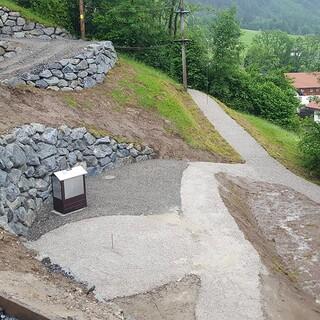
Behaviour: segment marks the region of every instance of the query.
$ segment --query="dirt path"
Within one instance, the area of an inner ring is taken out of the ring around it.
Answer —
[[[267,306],[266,313],[272,320],[276,314],[282,319],[298,320],[303,319],[320,319],[320,307],[314,301],[320,302],[320,284],[319,251],[320,245],[318,232],[320,223],[319,206],[314,202],[303,195],[298,193],[292,189],[279,185],[261,182],[246,178],[221,173],[216,176],[220,184],[220,194],[231,213],[248,240],[252,243],[261,256],[262,260],[269,270],[269,274],[261,275],[263,295]]]
[[[19,49],[15,57],[6,59],[0,63],[0,80],[10,79],[27,71],[33,70],[34,68],[38,68],[45,64],[56,62],[60,60],[74,55],[89,44],[89,42],[78,40],[62,40],[48,41],[36,39],[21,39],[1,38],[0,36],[0,41],[2,40],[10,42],[11,46]]]

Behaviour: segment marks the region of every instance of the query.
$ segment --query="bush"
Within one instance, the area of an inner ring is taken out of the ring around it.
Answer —
[[[300,145],[301,149],[302,155],[306,168],[310,170],[311,174],[314,176],[320,177],[320,124],[316,123],[312,121],[308,121],[304,126]]]
[[[61,0],[15,0],[16,3],[32,10],[39,15],[54,22],[58,25],[65,28],[74,34],[78,29],[78,18],[79,14],[78,3],[77,1]]]

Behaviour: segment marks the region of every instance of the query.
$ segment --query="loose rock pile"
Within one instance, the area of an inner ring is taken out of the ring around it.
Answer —
[[[11,317],[6,314],[5,315],[4,309],[3,311],[0,307],[0,320],[19,320],[13,317]]]
[[[28,21],[22,17],[19,12],[14,12],[4,7],[0,7],[0,35],[7,36],[12,36],[18,38],[29,38],[36,37],[40,39],[47,40],[63,38],[71,39],[72,37],[67,31],[61,28],[55,27],[47,27],[41,24]]]
[[[5,58],[11,58],[15,56],[17,52],[18,48],[15,47],[10,43],[6,41],[0,41],[0,62],[4,61]]]
[[[71,58],[62,60],[43,66],[37,70],[33,70],[32,72],[23,74],[22,76],[5,81],[6,84],[14,87],[18,85],[29,85],[44,89],[50,89],[56,91],[67,91],[80,90],[93,87],[98,84],[103,82],[106,75],[115,64],[117,60],[117,55],[111,41],[105,41],[91,44],[80,53]]]
[[[51,176],[53,172],[73,167],[80,164],[85,165],[90,176],[99,174],[104,170],[122,166],[131,163],[151,159],[155,153],[148,147],[134,146],[133,144],[119,143],[114,139],[110,137],[97,138],[91,134],[84,128],[78,128],[72,129],[66,126],[58,128],[46,127],[40,124],[31,124],[15,129],[12,133],[0,137],[0,225],[19,235],[27,235],[28,229],[34,221],[37,214],[45,204],[51,203],[52,193]]]

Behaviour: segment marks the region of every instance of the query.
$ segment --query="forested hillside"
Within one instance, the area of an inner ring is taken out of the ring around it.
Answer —
[[[231,6],[235,3],[237,6],[239,19],[243,28],[259,30],[279,29],[294,34],[309,34],[320,33],[320,9],[318,0],[237,0],[191,0],[191,2],[206,5],[212,5],[215,7],[222,8]]]

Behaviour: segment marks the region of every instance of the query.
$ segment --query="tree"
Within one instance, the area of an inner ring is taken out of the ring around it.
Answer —
[[[287,33],[279,31],[265,31],[258,35],[254,38],[253,43],[248,52],[245,59],[245,68],[254,68],[264,73],[281,69],[290,70],[291,68],[292,55],[294,46],[294,40],[291,39]]]
[[[307,72],[320,71],[320,36],[307,36],[303,37],[296,38],[293,50],[292,61],[293,71],[298,72]]]
[[[308,121],[305,125],[304,128],[301,141],[300,146],[305,166],[310,170],[311,174],[320,178],[320,124],[316,123],[312,121]]]
[[[241,42],[240,41],[241,31],[239,23],[236,18],[236,8],[232,8],[227,10],[218,12],[217,16],[209,30],[209,34],[210,38],[209,42],[210,50],[210,71],[209,75],[210,79],[210,92],[215,95],[222,98],[228,99],[232,93],[230,87],[233,81],[233,78],[238,72],[240,65]]]

